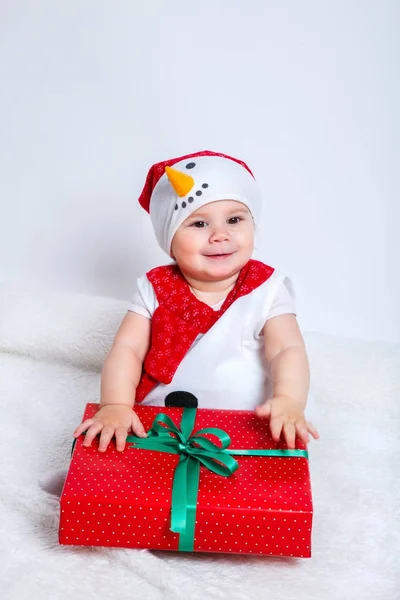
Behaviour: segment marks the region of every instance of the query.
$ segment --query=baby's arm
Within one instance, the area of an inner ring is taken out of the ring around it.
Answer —
[[[143,427],[133,408],[135,400],[135,394],[142,372],[142,365],[150,344],[151,330],[151,320],[133,312],[128,312],[121,324],[114,340],[113,345],[104,363],[101,379],[101,392],[100,409],[92,419],[85,420],[74,432],[75,437],[86,431],[84,446],[90,446],[95,436],[100,434],[99,451],[105,451],[111,439],[115,434],[117,450],[121,451],[125,448],[126,439],[129,431],[143,438],[146,434]]]
[[[294,448],[296,435],[307,444],[309,440],[309,432],[315,439],[320,436],[311,423],[305,421],[304,412],[307,401],[309,386],[309,365],[303,339],[295,316],[291,314],[285,314],[269,319],[266,323],[263,330],[265,342],[265,349],[266,357],[270,365],[273,384],[273,398],[256,408],[257,416],[268,418],[271,434],[274,440],[279,441],[282,432],[289,448]]]

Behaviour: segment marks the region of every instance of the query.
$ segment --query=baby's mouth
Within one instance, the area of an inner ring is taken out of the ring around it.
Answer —
[[[233,252],[229,253],[224,253],[204,255],[207,258],[213,260],[223,260],[229,258],[231,255],[232,257]]]

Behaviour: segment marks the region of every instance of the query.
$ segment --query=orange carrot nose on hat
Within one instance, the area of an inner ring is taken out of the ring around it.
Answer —
[[[195,211],[205,204],[220,200],[235,200],[247,205],[256,223],[261,213],[261,198],[260,191],[252,173],[244,162],[226,155],[209,151],[203,151],[155,164],[150,169],[142,192],[139,198],[139,203],[149,213],[158,243],[165,252],[170,255],[171,243],[174,235],[181,224]]]

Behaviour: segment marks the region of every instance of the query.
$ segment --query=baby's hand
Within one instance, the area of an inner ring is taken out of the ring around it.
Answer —
[[[306,445],[309,441],[309,432],[315,439],[319,439],[319,435],[316,429],[310,422],[306,421],[303,410],[296,400],[287,396],[276,396],[256,408],[255,413],[260,417],[268,419],[270,431],[273,439],[276,443],[280,440],[282,432],[288,448],[295,449],[295,444],[296,434]]]
[[[119,452],[124,450],[128,433],[131,432],[139,437],[146,437],[146,433],[142,424],[137,415],[129,405],[115,404],[115,405],[103,405],[93,418],[83,421],[74,432],[74,437],[76,438],[86,431],[85,439],[83,443],[84,446],[90,446],[94,438],[100,433],[100,439],[98,448],[100,452],[105,452],[111,439],[115,434],[116,442],[116,448]]]

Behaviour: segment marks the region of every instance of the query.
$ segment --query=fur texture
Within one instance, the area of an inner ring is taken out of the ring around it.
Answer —
[[[48,470],[68,467],[73,428],[79,423],[86,401],[98,401],[101,365],[125,310],[124,303],[111,299],[40,291],[27,293],[4,286],[0,293],[0,392],[1,412],[0,513],[1,595],[5,600],[52,599],[135,599],[247,600],[266,598],[277,600],[394,600],[399,597],[399,480],[398,453],[400,414],[400,347],[396,345],[340,339],[316,334],[305,335],[311,362],[314,400],[313,419],[321,434],[321,440],[310,444],[314,506],[313,559],[304,560],[215,555],[188,555],[142,551],[60,547],[58,543],[58,499],[40,489],[36,480]]]

